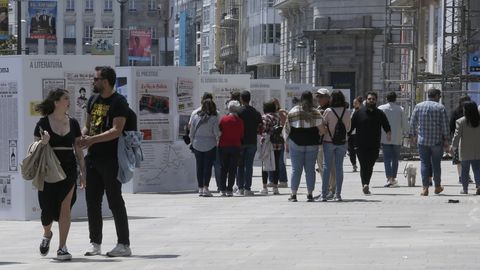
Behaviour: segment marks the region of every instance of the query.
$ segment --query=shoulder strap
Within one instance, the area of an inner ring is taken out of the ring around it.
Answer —
[[[344,108],[340,117],[338,115],[332,107],[331,109],[337,118],[338,120],[342,120],[345,112],[346,110],[346,108]]]
[[[94,94],[91,102],[89,105],[88,111],[90,111],[90,113],[93,108],[94,103],[97,101],[100,95],[101,94]]]

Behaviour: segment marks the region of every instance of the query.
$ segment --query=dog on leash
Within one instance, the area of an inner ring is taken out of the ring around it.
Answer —
[[[417,170],[417,168],[412,164],[408,164],[405,166],[404,173],[405,178],[407,178],[408,186],[410,187],[414,187],[415,185]]]

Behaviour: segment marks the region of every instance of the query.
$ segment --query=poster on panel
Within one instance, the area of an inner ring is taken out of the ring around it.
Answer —
[[[148,30],[130,30],[129,40],[128,45],[128,61],[138,61],[147,62],[151,61],[151,32]]]
[[[114,44],[113,29],[109,28],[94,28],[92,31],[92,49],[91,54],[94,55],[113,55],[114,53]]]
[[[6,40],[9,38],[8,19],[8,0],[0,0],[0,40]]]
[[[288,110],[292,109],[292,108],[300,102],[300,98],[303,91],[313,91],[314,88],[311,85],[307,84],[286,84],[285,87],[286,96],[285,103],[285,109]]]
[[[251,103],[250,105],[257,109],[261,113],[263,114],[263,103],[273,99],[277,99],[280,103],[280,104],[284,104],[285,100],[285,80],[275,79],[256,79],[251,81],[250,85],[251,89]]]
[[[42,79],[42,95],[43,99],[46,99],[50,91],[55,90],[59,88],[61,89],[65,89],[65,79],[61,79],[60,78],[56,79]]]
[[[18,109],[17,105],[18,99],[18,83],[15,81],[0,81],[0,113],[1,123],[5,123],[0,130],[0,172],[14,172],[18,171],[18,154],[17,150],[18,138]]]
[[[66,89],[70,93],[71,104],[69,112],[69,115],[77,119],[82,128],[85,123],[88,97],[92,94],[92,84],[94,75],[92,71],[85,71],[83,72],[65,72],[64,75],[66,82]]]
[[[29,1],[28,4],[29,26],[29,30],[30,38],[41,39],[56,39],[56,28],[57,6],[57,1]]]

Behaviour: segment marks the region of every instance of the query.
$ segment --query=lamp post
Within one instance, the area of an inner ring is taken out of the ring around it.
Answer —
[[[21,55],[22,53],[22,37],[21,20],[21,13],[22,15],[21,6],[21,0],[17,0],[16,2],[17,8],[17,55]]]
[[[299,82],[302,83],[302,65],[306,63],[305,59],[305,55],[306,43],[302,40],[300,40],[297,44],[296,46],[297,50],[297,62],[299,66]]]
[[[172,16],[172,12],[171,14],[168,9],[168,5],[164,4],[158,4],[157,8],[159,13],[159,16],[160,20],[163,20],[164,32],[164,47],[165,45],[164,52],[164,66],[168,66],[167,56],[168,50],[168,34],[169,22]]]
[[[119,42],[120,48],[120,66],[124,65],[125,64],[124,57],[125,59],[124,53],[125,55],[125,41],[123,32],[124,30],[124,20],[123,16],[125,7],[125,4],[129,1],[127,0],[116,0],[120,5],[120,44]]]

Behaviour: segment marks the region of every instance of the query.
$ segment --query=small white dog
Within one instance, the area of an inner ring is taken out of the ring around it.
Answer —
[[[410,187],[414,187],[415,185],[417,170],[417,168],[412,164],[408,164],[405,166],[404,173],[405,178],[407,178],[408,186]]]

